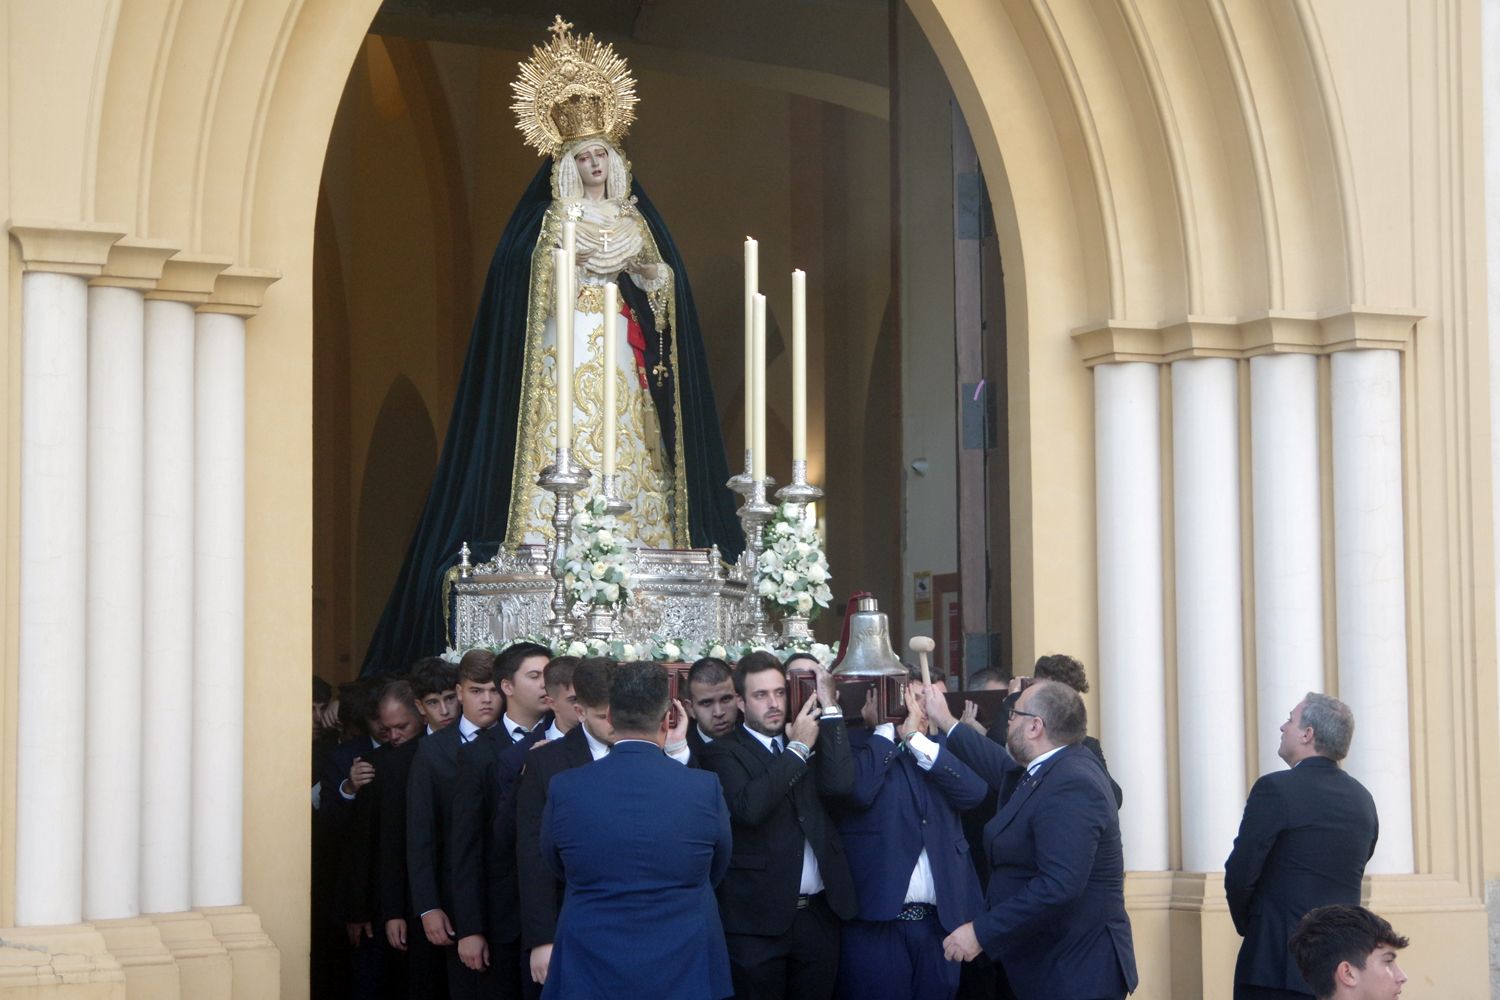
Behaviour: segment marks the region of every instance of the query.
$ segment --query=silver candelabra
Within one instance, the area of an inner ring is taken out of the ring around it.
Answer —
[[[747,546],[749,577],[749,589],[747,595],[747,640],[753,648],[768,645],[772,637],[764,598],[759,594],[756,578],[756,569],[765,544],[764,535],[765,524],[774,516],[775,507],[766,501],[766,480],[752,480],[738,515],[742,523]]]
[[[574,496],[587,488],[591,475],[590,470],[573,463],[570,449],[559,447],[553,464],[543,469],[538,477],[538,485],[555,495],[555,506],[553,520],[554,534],[551,565],[554,585],[549,626],[555,637],[565,640],[573,638],[574,632],[565,582],[564,557],[571,533],[574,514]]]

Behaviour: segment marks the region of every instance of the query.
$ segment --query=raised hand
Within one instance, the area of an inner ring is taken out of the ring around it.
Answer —
[[[942,732],[946,732],[950,730],[957,720],[953,716],[947,705],[944,685],[940,682],[935,682],[926,689],[923,695],[923,705],[928,720]]]
[[[817,704],[817,698],[808,698],[797,715],[786,725],[786,734],[788,742],[800,742],[811,749],[816,744],[819,734],[818,717],[820,710]]]
[[[872,729],[880,723],[875,686],[872,685],[867,691],[861,710],[861,716],[866,725]]]
[[[916,732],[926,732],[928,728],[928,718],[923,703],[923,685],[913,682],[903,686],[902,692],[907,712],[898,729],[898,735],[904,737]]]
[[[978,705],[974,702],[966,700],[964,711],[959,721],[963,724],[970,727],[980,734],[984,734],[987,732],[985,728],[977,719]]]

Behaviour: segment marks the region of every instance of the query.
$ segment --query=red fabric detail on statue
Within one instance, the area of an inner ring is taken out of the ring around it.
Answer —
[[[640,387],[644,389],[648,388],[645,360],[646,340],[642,329],[628,307],[621,304],[621,314],[627,318],[627,340],[634,354]]]

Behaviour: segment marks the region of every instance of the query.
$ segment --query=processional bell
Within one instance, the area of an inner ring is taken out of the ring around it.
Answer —
[[[874,677],[895,676],[904,681],[908,676],[908,671],[895,652],[891,643],[888,616],[879,610],[875,597],[866,595],[855,598],[853,611],[846,618],[847,638],[832,666],[832,673],[839,677]]]

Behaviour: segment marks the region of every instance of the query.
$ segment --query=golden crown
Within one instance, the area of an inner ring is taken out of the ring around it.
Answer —
[[[520,64],[520,74],[512,84],[514,99],[512,106],[525,141],[543,155],[555,157],[569,141],[599,135],[618,145],[635,119],[635,82],[623,57],[618,55],[611,44],[598,42],[592,33],[581,38],[571,34],[572,25],[556,15],[549,30],[553,36],[546,46],[534,46],[532,58]]]

